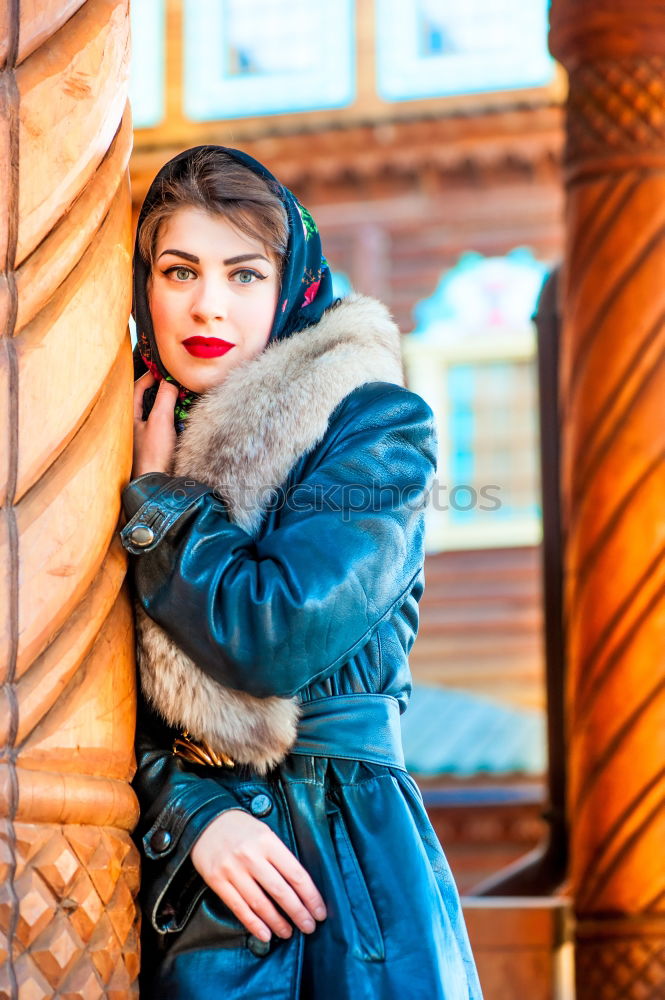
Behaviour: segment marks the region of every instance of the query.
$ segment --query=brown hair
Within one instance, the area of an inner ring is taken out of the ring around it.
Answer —
[[[211,214],[223,216],[239,230],[249,236],[260,240],[274,258],[281,273],[288,242],[288,217],[277,188],[221,149],[204,149],[192,155],[182,176],[172,180],[162,180],[158,199],[145,216],[138,235],[138,249],[147,266],[152,266],[160,224],[182,207],[200,208]]]

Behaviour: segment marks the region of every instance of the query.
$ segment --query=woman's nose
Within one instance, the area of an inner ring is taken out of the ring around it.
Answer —
[[[194,317],[206,322],[216,319],[225,319],[228,314],[228,301],[229,293],[223,282],[215,279],[200,279],[195,284],[195,293],[193,297],[191,310]]]

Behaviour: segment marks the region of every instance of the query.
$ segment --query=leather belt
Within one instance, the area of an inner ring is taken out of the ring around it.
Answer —
[[[402,744],[399,703],[395,697],[383,694],[360,693],[347,695],[329,696],[301,703],[297,738],[289,753],[295,754],[363,761],[406,770]],[[194,740],[186,730],[174,739],[172,752],[198,765],[234,768],[235,762],[228,756],[213,749],[205,740]]]
[[[402,744],[399,703],[394,696],[382,694],[357,694],[330,696],[301,703],[301,714],[296,741],[289,752],[293,754],[340,758],[359,761],[365,761],[406,770]]]

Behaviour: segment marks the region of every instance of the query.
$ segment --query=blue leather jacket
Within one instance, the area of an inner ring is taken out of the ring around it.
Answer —
[[[376,381],[359,386],[335,408],[322,440],[293,466],[283,490],[291,500],[268,510],[255,537],[231,521],[218,497],[201,481],[153,473],[131,482],[122,495],[128,520],[121,537],[132,557],[134,588],[141,606],[209,677],[255,696],[296,697],[304,710],[302,731],[294,751],[263,777],[245,766],[234,770],[190,764],[170,751],[176,733],[143,703],[138,724],[136,789],[143,809],[138,835],[145,860],[142,895],[145,914],[144,995],[202,1000],[248,998],[339,1000],[477,1000],[481,995],[454,881],[416,785],[403,766],[398,716],[407,709],[411,685],[408,656],[416,635],[423,578],[424,505],[436,467],[436,440],[432,411],[419,396],[398,385]],[[313,933],[264,943],[251,936],[196,872],[189,857],[195,839],[216,816],[229,807],[243,808],[267,823],[306,867],[327,903],[328,916]],[[134,545],[137,525],[149,526],[149,545]]]

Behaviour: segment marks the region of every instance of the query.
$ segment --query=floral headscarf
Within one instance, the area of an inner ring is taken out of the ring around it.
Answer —
[[[188,149],[174,157],[163,166],[151,184],[139,214],[134,254],[133,305],[132,311],[137,327],[137,344],[134,350],[134,379],[149,370],[157,381],[144,395],[144,419],[150,411],[160,382],[164,378],[174,383],[179,389],[174,418],[177,433],[183,431],[189,410],[200,396],[178,382],[164,367],[158,353],[148,303],[146,285],[149,274],[149,267],[138,252],[138,236],[143,220],[160,196],[161,183],[165,179],[174,179],[184,172],[189,160],[194,154],[208,150],[222,150],[260,176],[273,182],[287,212],[288,224],[288,243],[278,301],[268,343],[282,339],[319,321],[323,313],[333,302],[331,273],[322,251],[318,230],[312,217],[288,189],[281,185],[261,163],[242,151],[222,146],[199,146]]]

